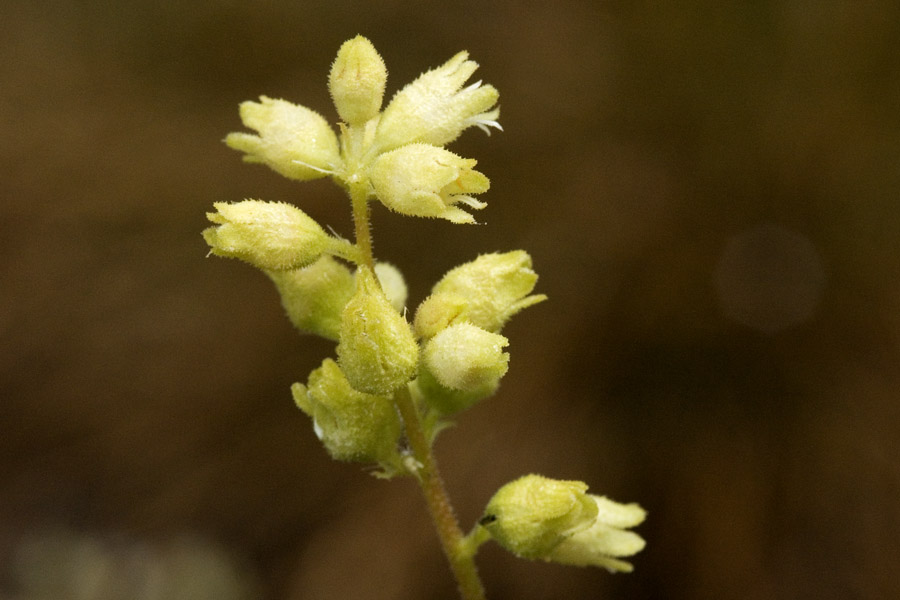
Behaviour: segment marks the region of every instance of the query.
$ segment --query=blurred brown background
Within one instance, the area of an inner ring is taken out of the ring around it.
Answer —
[[[330,343],[294,334],[266,278],[239,262],[208,258],[200,233],[212,202],[254,198],[294,201],[316,218],[349,236],[348,203],[328,181],[296,185],[261,167],[246,166],[220,140],[239,125],[237,104],[264,94],[303,103],[335,119],[324,82],[340,42],[362,32],[381,50],[389,69],[389,93],[465,48],[501,93],[503,133],[468,132],[450,148],[473,158],[493,182],[479,227],[401,217],[375,206],[375,251],[405,269],[413,308],[445,270],[484,251],[529,249],[551,301],[522,313],[503,331],[511,340],[512,367],[498,396],[469,412],[436,445],[442,469],[464,526],[471,525],[496,487],[526,472],[586,480],[595,492],[646,506],[650,518],[639,530],[649,541],[631,576],[520,561],[489,544],[478,560],[491,598],[900,598],[900,454],[900,402],[900,279],[900,5],[886,0],[618,2],[246,2],[67,2],[6,0],[0,13],[0,598],[451,599],[455,592],[417,491],[410,481],[380,482],[356,466],[330,462],[287,389],[333,352]]]

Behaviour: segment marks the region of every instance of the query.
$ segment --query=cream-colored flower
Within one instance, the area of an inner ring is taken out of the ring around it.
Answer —
[[[474,209],[481,209],[487,205],[471,196],[489,190],[489,179],[473,168],[477,161],[463,158],[447,150],[426,144],[410,144],[379,156],[369,171],[370,180],[377,198],[390,209],[406,215],[441,218],[457,223],[475,223],[474,218],[456,204],[462,204]]]
[[[265,164],[283,176],[297,180],[311,180],[327,176],[337,169],[341,163],[338,141],[334,132],[323,117],[310,109],[282,100],[260,96],[260,102],[247,101],[240,104],[240,115],[245,126],[257,131],[259,135],[244,133],[230,133],[225,140],[229,147],[246,153],[244,161]]]
[[[427,338],[451,323],[468,321],[490,332],[498,332],[510,317],[522,310],[546,299],[544,294],[530,295],[539,277],[532,269],[532,261],[527,252],[519,250],[503,253],[485,254],[448,272],[432,289],[432,293],[417,309],[414,321],[417,335]]]
[[[555,480],[536,475],[528,475],[502,486],[489,502],[480,523],[501,546],[523,558],[543,560],[579,566],[601,566],[613,571],[630,572],[633,568],[631,564],[618,558],[636,554],[646,545],[639,535],[625,529],[641,524],[647,513],[637,504],[620,504],[603,497],[585,493],[589,487],[584,482]]]
[[[477,63],[468,59],[468,53],[464,51],[457,54],[442,66],[424,73],[397,93],[385,109],[377,127],[375,143],[380,152],[384,152],[410,143],[421,142],[441,147],[453,141],[468,127],[476,126],[489,133],[489,127],[501,129],[498,122],[499,108],[495,108],[499,95],[492,85],[482,85],[481,80],[464,88],[465,83],[478,67]]]

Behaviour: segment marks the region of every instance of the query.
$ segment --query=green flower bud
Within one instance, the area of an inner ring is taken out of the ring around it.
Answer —
[[[409,325],[388,300],[368,268],[360,266],[356,276],[356,292],[344,308],[337,351],[339,362],[344,373],[354,389],[371,394],[389,395],[400,386],[406,384],[415,373],[418,362],[418,347]]]
[[[585,493],[589,487],[582,482],[553,480],[537,475],[528,475],[502,486],[488,504],[480,523],[501,546],[523,558],[544,560],[580,566],[601,566],[610,570],[632,571],[630,564],[614,557],[630,556],[641,550],[646,544],[641,537],[625,528],[635,526],[644,520],[647,513],[636,504],[623,505],[602,497]]]
[[[232,133],[226,137],[226,144],[233,149],[247,153],[243,158],[247,162],[265,164],[283,176],[297,180],[310,180],[324,177],[337,169],[341,164],[338,141],[334,132],[323,117],[310,109],[281,100],[260,96],[260,103],[249,101],[240,104],[240,115],[245,126],[256,131],[260,134]]]
[[[276,270],[294,269],[307,266],[316,260],[335,243],[316,222],[301,210],[287,203],[246,200],[234,204],[213,203],[218,212],[207,214],[207,218],[218,226],[208,228],[202,232],[212,254],[241,259],[261,269]]]
[[[301,331],[315,334],[334,341],[338,340],[343,309],[352,296],[354,289],[354,279],[350,269],[327,255],[305,268],[285,271],[266,271],[278,289],[285,310],[292,324]]]
[[[383,112],[376,131],[375,144],[382,153],[407,144],[420,142],[436,146],[443,146],[454,140],[467,128],[474,125],[489,133],[488,127],[501,128],[497,121],[499,109],[495,108],[499,95],[495,87],[477,82],[463,89],[465,83],[478,67],[477,63],[468,60],[468,52],[460,52],[442,66],[424,73],[397,93]]]
[[[383,60],[369,40],[359,35],[342,45],[332,66],[329,78],[329,88],[339,115],[344,122],[352,126],[360,125],[377,115],[381,107],[386,83],[387,71]]]
[[[299,408],[313,419],[315,432],[331,456],[337,460],[380,463],[387,473],[399,470],[400,460],[397,444],[402,432],[402,423],[391,399],[363,393],[353,389],[336,363],[330,359],[326,359],[319,368],[310,373],[307,387],[297,382],[291,388],[294,399]]]
[[[385,295],[391,304],[398,312],[402,314],[405,308],[408,293],[406,284],[403,276],[399,269],[390,263],[380,262],[375,264],[374,270],[377,278]]]
[[[422,324],[420,336],[431,332],[438,323],[468,321],[490,332],[498,332],[510,317],[525,308],[545,300],[546,296],[542,294],[529,296],[536,283],[538,276],[532,269],[531,257],[525,252],[520,250],[501,254],[497,253],[481,255],[475,260],[452,269],[433,287],[433,295],[419,309],[425,311],[421,318],[417,312],[415,321]],[[465,299],[465,306],[460,310],[459,298]]]
[[[376,196],[387,208],[406,215],[447,219],[455,223],[475,223],[474,217],[455,205],[461,203],[473,209],[483,209],[486,205],[469,195],[483,193],[489,189],[489,179],[481,173],[472,169],[477,162],[473,159],[464,159],[444,149],[425,144],[410,144],[379,156],[369,171],[370,180]]]
[[[424,365],[441,385],[450,389],[471,392],[487,389],[496,389],[500,379],[508,370],[509,355],[501,350],[508,345],[508,339],[498,334],[488,332],[469,323],[458,323],[447,328],[435,335],[426,345],[423,352]]]

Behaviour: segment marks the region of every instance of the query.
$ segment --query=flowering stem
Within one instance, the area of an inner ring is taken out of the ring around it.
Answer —
[[[369,209],[367,197],[367,185],[364,183],[352,183],[350,186],[350,194],[355,231],[356,244],[362,256],[359,264],[364,265],[374,271],[374,263],[371,234],[369,220]]]
[[[485,600],[485,593],[474,562],[474,554],[471,544],[466,544],[442,480],[437,469],[436,463],[425,435],[418,411],[406,386],[402,386],[395,394],[395,400],[405,425],[407,439],[414,457],[421,465],[416,474],[444,552],[450,564],[451,569],[457,581],[462,600]]]

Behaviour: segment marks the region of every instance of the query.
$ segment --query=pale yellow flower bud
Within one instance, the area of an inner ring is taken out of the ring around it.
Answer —
[[[218,225],[202,231],[204,238],[210,246],[212,254],[241,259],[261,269],[274,270],[294,269],[306,266],[317,260],[334,242],[316,222],[301,210],[287,203],[246,200],[234,204],[213,203],[218,212],[207,214],[207,218]]]
[[[377,127],[375,145],[383,152],[411,143],[420,142],[437,146],[443,146],[456,139],[464,129],[474,125],[489,133],[488,127],[500,128],[498,123],[499,109],[495,107],[499,94],[493,86],[483,85],[479,81],[463,89],[465,83],[478,67],[477,63],[468,60],[468,52],[460,52],[442,66],[424,73],[397,93],[385,109]]]
[[[297,180],[310,180],[324,177],[337,169],[341,163],[338,141],[334,132],[323,117],[310,109],[281,100],[261,96],[259,103],[250,101],[240,104],[240,115],[245,126],[256,131],[260,134],[230,133],[225,140],[229,147],[246,153],[243,159],[248,162],[265,164],[285,177]]]
[[[388,395],[411,379],[416,370],[418,362],[418,346],[408,323],[391,304],[367,267],[360,267],[356,275],[356,292],[344,308],[337,352],[341,368],[354,389],[371,394]]]
[[[344,122],[352,126],[359,126],[377,115],[381,107],[386,83],[387,71],[383,60],[370,41],[362,36],[358,36],[342,44],[329,76],[329,88],[339,115]]]
[[[508,339],[498,334],[488,332],[468,323],[460,323],[446,328],[433,337],[424,348],[423,360],[426,367],[440,384],[450,389],[470,392],[486,389],[496,389],[500,379],[508,370],[509,354],[502,351],[508,344]]]
[[[444,149],[425,144],[411,144],[379,156],[370,169],[369,176],[377,198],[390,209],[403,214],[415,216],[443,218],[455,223],[475,223],[474,217],[455,204],[461,203],[473,209],[482,209],[486,204],[473,198],[470,194],[481,194],[489,189],[489,179],[473,169],[477,161],[460,157]]]
[[[280,294],[283,306],[292,324],[301,331],[315,334],[334,341],[338,341],[343,309],[354,293],[354,279],[350,269],[326,254],[314,263],[304,268],[285,271],[266,271],[267,275],[273,280]]]
[[[538,276],[531,268],[532,264],[531,257],[522,250],[503,253],[482,254],[475,260],[452,269],[434,286],[432,298],[439,298],[422,305],[427,311],[421,320],[432,323],[439,323],[446,318],[450,323],[466,320],[490,332],[498,332],[510,317],[523,309],[546,299],[545,295],[528,295],[535,286]],[[463,298],[466,303],[462,309],[457,309],[447,298]],[[420,322],[418,313],[415,322]],[[455,316],[450,315],[459,310]]]
[[[313,419],[315,432],[331,456],[338,460],[361,462],[378,462],[389,473],[399,469],[400,461],[397,444],[401,434],[402,424],[391,399],[363,393],[352,388],[336,363],[326,358],[321,367],[310,374],[307,387],[297,382],[291,388],[296,405]]]
[[[621,505],[606,498],[586,493],[588,486],[582,482],[555,480],[536,475],[528,475],[503,486],[489,502],[480,523],[501,546],[523,558],[544,560],[582,566],[601,566],[610,570],[631,571],[632,565],[615,557],[630,556],[640,551],[646,545],[641,537],[624,529],[642,523],[647,513],[636,504]]]

